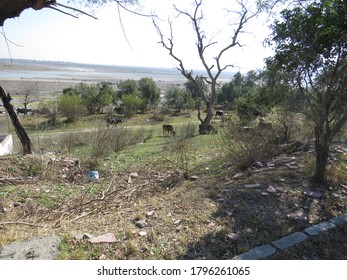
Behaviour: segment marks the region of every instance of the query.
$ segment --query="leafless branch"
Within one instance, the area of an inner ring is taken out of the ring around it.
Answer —
[[[48,8],[52,9],[69,16],[76,18],[78,18],[78,16],[73,14],[69,13],[57,8],[56,6],[57,6],[80,13],[88,16],[94,18],[92,19],[97,19],[96,17],[79,9],[65,5],[58,3],[54,1],[54,2],[47,5],[47,9]]]

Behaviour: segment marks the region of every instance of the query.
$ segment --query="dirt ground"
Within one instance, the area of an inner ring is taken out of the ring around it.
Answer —
[[[331,184],[327,186],[312,184],[307,173],[308,159],[313,150],[305,152],[301,151],[256,163],[246,172],[237,172],[227,165],[221,164],[217,167],[213,161],[189,180],[184,180],[179,171],[171,169],[162,162],[149,164],[142,170],[129,170],[115,174],[102,170],[102,179],[94,182],[86,182],[87,166],[79,165],[76,159],[59,157],[51,154],[44,155],[16,156],[1,159],[0,172],[4,178],[0,178],[0,246],[20,240],[43,236],[61,236],[68,250],[57,258],[80,259],[90,258],[124,259],[230,259],[255,247],[263,245],[289,234],[347,212],[347,184]],[[114,233],[117,241],[109,245],[91,246],[86,239],[106,233]],[[332,149],[332,158],[347,152],[345,143],[337,143]],[[286,258],[319,258],[315,255],[293,253],[281,257]],[[345,241],[329,239],[339,248],[343,248],[340,243]],[[343,253],[337,253],[329,258],[338,258]],[[81,235],[89,238],[75,239]]]

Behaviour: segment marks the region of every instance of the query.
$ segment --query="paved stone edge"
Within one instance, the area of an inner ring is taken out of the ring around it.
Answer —
[[[287,236],[283,237],[268,244],[258,247],[256,247],[248,251],[233,258],[235,260],[259,260],[276,253],[284,249],[292,247],[308,239],[321,233],[345,224],[347,224],[347,214],[343,214],[345,215],[338,216],[329,220],[306,228],[301,231],[296,232]]]

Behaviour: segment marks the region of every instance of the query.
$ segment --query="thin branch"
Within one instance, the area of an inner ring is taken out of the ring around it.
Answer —
[[[35,227],[42,227],[42,225],[38,225],[24,222],[1,222],[0,225],[24,225]]]
[[[142,14],[129,9],[119,1],[115,0],[115,1],[119,7],[120,7],[126,11],[130,13],[135,14],[135,15],[145,17],[149,17],[154,18],[152,17],[157,17],[156,15],[150,14],[152,15],[146,14]]]
[[[76,12],[78,12],[93,18],[96,19],[97,19],[96,17],[90,14],[76,8],[75,8],[68,6],[58,3],[53,4],[59,6],[66,8],[67,9],[68,9],[72,10]]]
[[[120,7],[125,8],[123,7],[118,3],[117,7],[119,18],[120,24],[122,29],[123,35],[129,46],[133,52],[135,52],[130,42],[127,37],[123,23],[120,10]]]
[[[78,16],[68,13],[52,6],[50,6],[46,7],[57,11],[66,15],[76,18],[78,18]]]

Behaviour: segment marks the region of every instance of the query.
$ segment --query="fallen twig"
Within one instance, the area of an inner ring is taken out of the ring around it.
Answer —
[[[17,224],[20,225],[24,225],[36,227],[42,227],[42,225],[33,224],[24,222],[2,222],[1,224],[0,222],[0,226],[3,225],[10,225],[14,224],[13,225]]]

